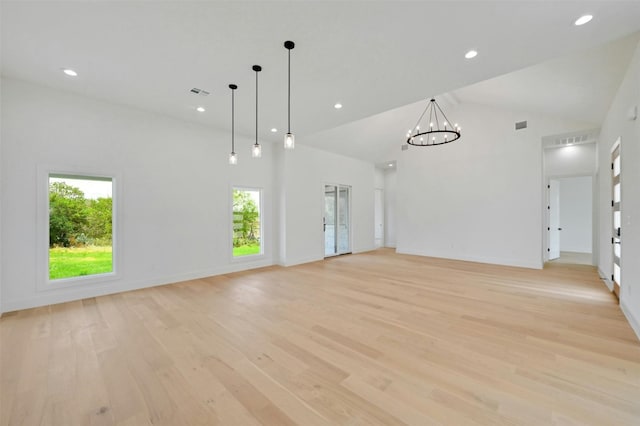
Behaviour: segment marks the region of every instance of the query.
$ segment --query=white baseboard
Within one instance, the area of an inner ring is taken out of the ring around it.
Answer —
[[[613,291],[613,283],[604,273],[599,267],[598,269],[598,273],[601,278],[607,287],[610,291]]]
[[[311,256],[310,257],[295,259],[283,262],[280,263],[281,266],[288,267],[294,266],[302,264],[307,263],[323,260],[324,258],[325,257]]]
[[[519,267],[534,269],[543,269],[543,264],[541,260],[535,261],[521,259],[503,258],[497,258],[471,255],[463,256],[457,256],[459,255],[448,257],[449,256],[436,255],[419,251],[399,249],[395,251],[400,254],[405,254],[414,255],[444,259],[457,260],[480,263]]]
[[[637,320],[632,314],[630,310],[627,306],[624,300],[620,300],[620,306],[623,313],[627,319],[631,327],[635,333],[639,340],[640,340],[640,321]]]
[[[70,287],[36,293],[33,297],[4,301],[1,312],[5,313],[20,310],[79,300],[130,291],[204,278],[247,270],[271,266],[274,262],[270,259],[266,259],[255,262],[232,264],[223,267],[213,268],[168,276],[151,278],[135,281],[125,281],[121,280],[104,283],[98,286],[86,287]]]

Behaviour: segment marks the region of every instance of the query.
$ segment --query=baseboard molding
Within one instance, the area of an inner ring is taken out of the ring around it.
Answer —
[[[222,267],[207,269],[168,276],[151,278],[129,282],[120,280],[113,282],[107,282],[98,286],[93,286],[89,288],[73,287],[62,288],[58,291],[54,290],[37,293],[32,297],[20,299],[4,301],[2,308],[3,313],[85,299],[164,285],[173,284],[179,282],[200,279],[242,271],[272,266],[274,262],[270,259],[264,259],[257,262],[232,264]]]
[[[603,271],[599,268],[598,269],[598,273],[600,277],[603,281],[607,287],[610,291],[613,291],[613,283]]]
[[[620,306],[622,311],[639,340],[640,340],[640,321],[639,321],[635,318],[626,304],[625,301],[621,300],[620,302]]]
[[[280,263],[281,266],[288,267],[294,266],[306,263],[314,262],[323,260],[324,258],[325,257],[311,256],[309,257],[296,259]]]
[[[450,256],[436,255],[419,251],[400,249],[396,248],[396,252],[399,254],[405,254],[422,256],[427,257],[432,257],[442,259],[456,260],[497,265],[506,266],[520,267],[532,269],[542,269],[543,265],[542,261],[535,261],[519,259],[499,258],[476,256],[471,255],[467,256]]]

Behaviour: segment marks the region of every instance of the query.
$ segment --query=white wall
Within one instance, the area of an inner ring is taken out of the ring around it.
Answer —
[[[634,106],[640,106],[640,43],[632,59],[627,72],[601,128],[599,158],[601,172],[599,176],[600,206],[600,249],[599,268],[603,276],[609,278],[612,272],[611,231],[612,226],[610,157],[612,145],[619,136],[621,140],[621,212],[622,216],[621,289],[620,304],[636,333],[640,338],[640,261],[640,189],[640,119],[631,122],[627,117],[629,109]]]
[[[324,212],[324,184],[339,184],[352,186],[351,203],[352,251],[355,253],[374,249],[374,164],[304,146],[302,138],[294,150],[283,152],[281,172],[284,190],[284,215],[281,208],[279,213],[284,223],[280,230],[280,241],[285,243],[279,263],[286,266],[324,259],[324,250],[323,216]]]
[[[383,169],[376,167],[374,170],[374,188],[379,189],[384,189],[384,183],[385,185],[384,179],[385,173],[384,169]]]
[[[396,168],[385,170],[385,246],[388,247],[395,248],[397,244],[397,239],[396,232],[397,228],[396,223],[397,217],[396,213],[397,209],[397,172]]]
[[[545,175],[549,177],[580,176],[592,175],[596,173],[597,166],[596,162],[597,156],[597,147],[595,143],[583,144],[553,148],[544,149],[544,161]]]
[[[237,138],[237,150],[241,155],[238,167],[227,165],[230,138],[229,134],[132,108],[107,103],[6,78],[2,83],[1,201],[2,205],[2,310],[6,311],[172,282],[271,264],[274,250],[272,230],[273,168],[272,147],[265,144],[262,160],[250,158],[251,139]],[[117,280],[96,285],[45,291],[37,291],[38,283],[45,279],[37,262],[38,255],[36,213],[47,206],[37,205],[37,187],[48,183],[37,181],[38,169],[44,166],[65,170],[115,173],[121,176],[119,249],[121,262],[118,266],[120,276]],[[265,256],[253,262],[234,262],[231,255],[231,185],[259,187],[264,189],[264,224]]]
[[[0,193],[0,317],[3,311],[2,307],[3,305],[2,292],[3,280],[2,261],[3,257],[2,250],[3,245],[2,242],[2,234],[3,222],[2,217],[3,207],[2,203],[3,198]],[[3,162],[2,157],[3,157],[2,152],[3,152],[2,145],[2,133],[0,130],[0,191],[2,190],[3,186],[3,175],[2,166]],[[2,129],[2,102],[0,102],[0,129]],[[0,79],[0,101],[2,98],[2,79]],[[1,10],[1,4],[0,6],[0,12]],[[1,69],[1,62],[0,64]]]
[[[537,268],[542,267],[543,186],[541,144],[542,137],[587,128],[587,123],[573,123],[521,112],[507,111],[475,104],[461,104],[446,111],[448,116],[462,125],[463,135],[459,141],[444,146],[424,148],[414,147],[401,153],[398,166],[397,247],[399,252],[431,256]],[[514,122],[528,119],[529,126],[526,130],[514,131]]]
[[[593,185],[591,176],[585,176],[583,177],[571,177],[559,179],[560,187],[560,226],[562,230],[560,233],[560,251],[587,253],[592,253],[592,231]]]

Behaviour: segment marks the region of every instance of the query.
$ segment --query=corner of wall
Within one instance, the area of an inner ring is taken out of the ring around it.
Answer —
[[[639,340],[640,340],[640,320],[636,319],[633,315],[630,308],[626,304],[624,300],[621,300],[620,306],[622,311]]]

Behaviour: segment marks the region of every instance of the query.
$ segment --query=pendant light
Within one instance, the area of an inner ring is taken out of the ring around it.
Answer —
[[[256,85],[256,104],[255,106],[256,110],[256,114],[255,118],[256,122],[255,137],[255,143],[252,147],[252,158],[260,158],[262,155],[262,148],[258,141],[258,74],[263,68],[259,65],[253,65],[252,69],[255,71]]]
[[[288,130],[285,136],[284,141],[284,149],[294,149],[295,145],[295,138],[291,131],[290,125],[291,105],[291,63],[290,59],[291,51],[295,46],[294,41],[285,41],[284,46],[288,51]]]
[[[232,148],[231,152],[229,156],[229,165],[236,165],[238,160],[237,155],[235,152],[235,148],[234,131],[235,131],[234,124],[234,95],[236,88],[237,90],[237,85],[231,83],[229,86],[232,92],[232,115],[231,113],[232,121],[232,135],[231,133]]]

